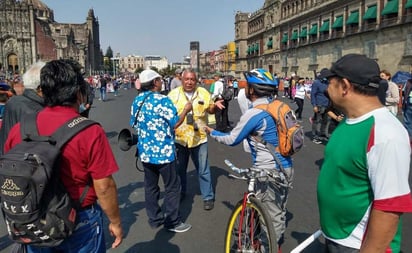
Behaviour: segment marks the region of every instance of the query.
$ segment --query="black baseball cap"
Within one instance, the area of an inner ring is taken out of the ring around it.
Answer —
[[[322,69],[320,74],[320,78],[328,78],[336,76],[348,79],[350,82],[371,87],[378,88],[380,80],[380,70],[379,66],[376,61],[367,57],[363,55],[357,54],[347,54],[341,58],[332,65],[330,69]]]

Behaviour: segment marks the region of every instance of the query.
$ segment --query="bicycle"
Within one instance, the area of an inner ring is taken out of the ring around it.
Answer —
[[[231,214],[227,225],[225,239],[225,253],[271,253],[278,252],[278,247],[276,233],[274,229],[270,215],[257,194],[255,188],[257,179],[267,177],[271,175],[270,171],[254,168],[248,168],[244,169],[235,167],[229,160],[225,160],[226,165],[233,171],[242,176],[241,177],[231,174],[230,177],[248,181],[248,190],[244,193],[243,197],[236,205]],[[292,250],[291,253],[299,253],[317,239],[322,234],[321,230],[318,230]],[[288,186],[283,183],[277,182],[281,185]]]
[[[267,252],[265,253],[277,252],[277,239],[272,222],[271,218],[266,208],[257,195],[255,188],[257,179],[262,177],[267,177],[269,172],[261,169],[253,168],[242,169],[235,167],[230,161],[225,160],[226,165],[230,166],[230,169],[238,174],[242,175],[241,177],[230,174],[230,176],[234,178],[248,181],[248,190],[244,194],[242,199],[237,203],[230,216],[226,231],[225,242],[225,253],[237,252],[244,253]]]

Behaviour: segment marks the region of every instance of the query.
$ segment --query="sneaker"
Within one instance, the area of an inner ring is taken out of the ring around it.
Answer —
[[[212,200],[205,200],[204,203],[204,210],[212,210],[214,207],[214,201]]]
[[[313,117],[309,117],[309,120],[310,124],[313,124]]]
[[[326,136],[321,136],[319,139],[322,141],[328,142],[329,138]]]
[[[168,231],[178,233],[182,233],[187,231],[190,230],[192,226],[191,225],[186,223],[180,222],[180,223],[175,226],[176,227],[168,228]]]
[[[323,142],[316,137],[312,139],[312,142],[316,144],[320,144]]]

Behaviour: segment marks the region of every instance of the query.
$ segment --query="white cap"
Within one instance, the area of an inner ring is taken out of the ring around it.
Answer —
[[[139,79],[141,83],[147,83],[159,77],[163,77],[161,75],[154,71],[150,69],[149,70],[145,70],[140,73],[139,75]]]

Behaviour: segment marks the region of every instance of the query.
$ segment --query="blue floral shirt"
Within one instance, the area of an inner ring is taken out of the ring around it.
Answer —
[[[139,94],[134,100],[131,107],[130,125],[135,129],[138,137],[137,149],[137,153],[141,161],[145,163],[160,164],[170,163],[175,160],[174,127],[179,119],[177,110],[171,100],[166,96],[159,93],[155,93],[150,91],[146,91]],[[136,115],[140,106],[141,106],[140,112]],[[143,99],[144,101],[142,106]]]

